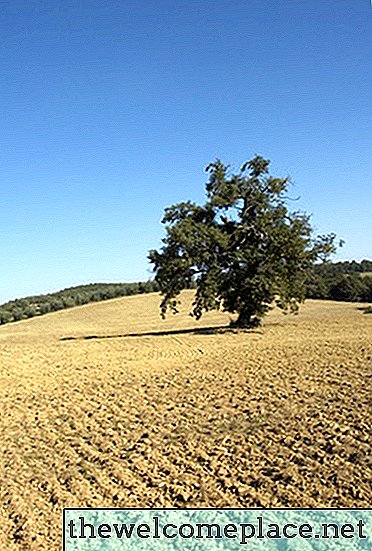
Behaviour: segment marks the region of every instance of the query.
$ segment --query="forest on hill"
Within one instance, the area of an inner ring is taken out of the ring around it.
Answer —
[[[336,300],[337,301],[363,302],[368,303],[372,303],[372,261],[368,260],[362,260],[361,262],[351,261],[318,264],[314,266],[312,271],[309,275],[307,285],[307,298]]]
[[[17,321],[80,305],[121,297],[145,293],[154,292],[158,290],[156,282],[151,281],[144,282],[122,283],[98,283],[83,285],[67,288],[57,292],[28,297],[12,300],[0,306],[0,325],[13,321]]]
[[[72,307],[115,298],[158,291],[158,284],[152,280],[144,282],[122,283],[97,283],[72,287],[56,292],[12,300],[0,306],[0,325],[7,323],[21,320]],[[308,277],[307,286],[307,298],[336,300],[341,301],[372,303],[372,260],[362,260],[361,262],[349,261],[330,263],[316,264]]]

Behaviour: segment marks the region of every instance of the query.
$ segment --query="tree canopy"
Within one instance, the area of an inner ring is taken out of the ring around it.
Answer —
[[[149,258],[154,267],[155,279],[163,296],[161,304],[161,312],[164,317],[168,308],[177,313],[178,295],[185,287],[196,286],[196,293],[192,313],[198,320],[204,311],[221,308],[228,312],[238,314],[235,324],[242,327],[253,327],[259,324],[274,302],[285,312],[297,312],[299,304],[305,299],[305,276],[318,258],[324,261],[335,251],[335,234],[314,237],[308,214],[298,211],[290,212],[287,194],[290,179],[273,177],[269,173],[269,160],[257,155],[243,165],[237,173],[232,173],[229,166],[218,160],[205,167],[209,177],[206,187],[206,201],[204,205],[198,205],[190,201],[180,203],[167,208],[162,221],[165,225],[166,235],[159,251],[153,250],[149,252]]]

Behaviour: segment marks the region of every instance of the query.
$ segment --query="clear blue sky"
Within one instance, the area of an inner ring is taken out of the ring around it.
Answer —
[[[35,293],[46,292],[81,283],[146,279],[151,275],[146,251],[158,247],[164,230],[159,223],[165,206],[185,199],[204,200],[205,165],[217,157],[237,167],[256,153],[271,159],[274,175],[293,175],[293,195],[302,197],[295,206],[313,213],[313,224],[319,233],[334,231],[347,242],[337,259],[372,258],[372,9],[370,0],[52,0],[6,0],[1,5],[0,32],[1,87],[0,232],[1,238],[0,301]]]

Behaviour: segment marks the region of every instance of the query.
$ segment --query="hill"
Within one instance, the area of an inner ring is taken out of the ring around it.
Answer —
[[[26,297],[10,301],[0,306],[0,325],[29,318],[72,307],[107,300],[114,298],[154,292],[158,291],[158,285],[154,280],[144,282],[120,283],[97,283],[70,287],[54,293]],[[361,262],[351,261],[321,264],[314,267],[313,273],[309,274],[307,284],[307,298],[324,299],[357,302],[372,302],[372,269],[372,261],[362,260]]]
[[[157,291],[157,284],[153,281],[147,281],[145,282],[121,283],[97,283],[70,287],[57,292],[27,297],[10,301],[0,306],[0,325],[10,322],[17,321],[80,305],[107,300],[114,298]]]
[[[357,304],[308,300],[298,316],[289,318],[274,310],[265,321],[262,330],[236,333],[225,329],[230,318],[222,313],[210,313],[198,323],[187,315],[193,291],[187,291],[181,296],[184,304],[181,315],[159,320],[157,294],[138,295],[87,305],[0,327],[0,548],[10,550],[60,550],[61,513],[63,506],[104,507],[369,507],[372,498],[369,430],[372,422],[370,396],[372,317],[363,315]]]

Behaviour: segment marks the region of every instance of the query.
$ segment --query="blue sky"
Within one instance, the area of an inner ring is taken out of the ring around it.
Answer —
[[[0,92],[1,110],[0,143],[0,228],[1,236],[0,301],[35,293],[47,292],[80,283],[142,280],[150,277],[147,250],[158,247],[164,230],[159,223],[165,206],[187,199],[203,201],[205,180],[204,166],[217,157],[237,167],[257,153],[272,160],[272,174],[293,176],[292,196],[301,196],[295,207],[313,213],[312,223],[319,234],[334,231],[346,242],[337,259],[372,258],[372,13],[371,0],[203,0],[47,0],[5,0],[1,5]]]

